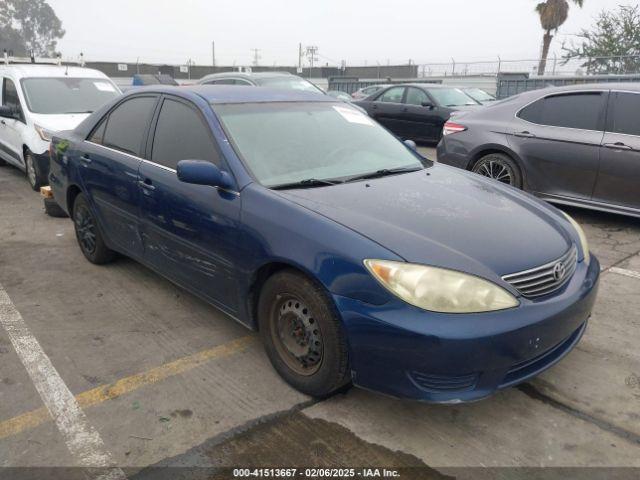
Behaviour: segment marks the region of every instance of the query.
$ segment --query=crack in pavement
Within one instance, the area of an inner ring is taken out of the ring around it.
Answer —
[[[614,434],[633,443],[640,444],[640,435],[638,435],[616,426],[582,411],[569,406],[543,393],[536,387],[530,383],[525,383],[514,387],[532,399],[540,401],[545,404],[585,421],[594,425],[601,429]]]

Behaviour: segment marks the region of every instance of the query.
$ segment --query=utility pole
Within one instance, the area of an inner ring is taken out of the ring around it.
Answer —
[[[253,52],[253,66],[257,66],[259,65],[259,61],[261,57],[259,54],[260,50],[260,49],[255,48],[250,50]]]
[[[215,67],[216,65],[215,48],[215,41],[212,41],[212,66]]]
[[[298,62],[297,74],[301,74],[303,73],[302,64],[302,59],[303,55],[302,48],[302,43],[299,43]]]
[[[310,68],[313,69],[314,65],[314,63],[318,61],[317,55],[318,51],[318,47],[316,46],[307,46],[306,49],[306,54],[308,58],[310,64]]]

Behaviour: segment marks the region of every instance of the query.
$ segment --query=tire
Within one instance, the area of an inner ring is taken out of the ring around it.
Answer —
[[[54,198],[44,198],[44,205],[45,213],[51,217],[60,218],[65,218],[69,216],[66,213],[57,203]]]
[[[523,183],[522,174],[519,167],[512,158],[505,154],[499,153],[492,153],[480,158],[474,165],[472,169],[473,172],[509,185],[519,189],[523,189]]]
[[[96,219],[93,214],[85,197],[83,194],[78,194],[73,205],[73,218],[77,241],[84,256],[92,263],[100,265],[108,263],[114,260],[116,256],[115,252],[109,249],[105,243],[100,229]]]
[[[25,152],[25,174],[31,188],[35,191],[39,191],[40,187],[47,184],[47,179],[43,177],[39,167],[38,162],[36,162],[35,158],[31,151],[27,149]]]
[[[325,398],[351,383],[347,342],[337,311],[324,289],[310,280],[305,276],[293,270],[285,270],[276,273],[266,281],[261,291],[258,306],[258,318],[260,333],[268,356],[273,366],[285,381],[300,392],[314,397]]]

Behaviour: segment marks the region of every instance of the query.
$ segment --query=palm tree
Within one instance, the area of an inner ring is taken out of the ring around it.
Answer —
[[[542,49],[542,53],[539,64],[538,71],[538,75],[544,75],[546,69],[547,59],[551,43],[560,26],[564,24],[568,17],[569,9],[569,4],[567,0],[547,0],[538,4],[535,10],[539,14],[541,25],[545,33],[543,37]],[[581,8],[584,4],[584,0],[570,0]]]

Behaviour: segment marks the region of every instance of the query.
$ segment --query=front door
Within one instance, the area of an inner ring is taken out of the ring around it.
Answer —
[[[640,209],[640,93],[624,92],[612,92],[610,96],[606,130],[602,144],[600,166],[593,197],[594,201],[610,203],[625,207]]]
[[[158,97],[153,95],[132,97],[117,105],[98,125],[84,143],[83,151],[79,159],[81,178],[85,188],[93,202],[93,206],[112,246],[136,258],[142,257],[143,247],[139,230],[139,212],[140,192],[138,182],[138,172],[150,123]]]
[[[12,164],[24,169],[24,163],[22,147],[23,143],[22,139],[25,133],[27,127],[23,107],[20,100],[16,85],[12,79],[5,77],[2,80],[2,105],[10,107],[15,111],[15,118],[0,118],[0,157]]]
[[[196,106],[177,98],[166,96],[163,101],[157,119],[151,147],[147,152],[149,161],[145,161],[140,165],[141,213],[141,227],[145,249],[145,259],[148,264],[175,282],[195,291],[232,314],[238,310],[238,296],[237,279],[232,259],[237,250],[238,232],[237,226],[240,216],[240,198],[238,194],[222,191],[212,187],[184,183],[178,180],[176,170],[178,162],[185,159],[211,161],[221,168],[225,168],[208,123]]]
[[[402,114],[402,118],[405,123],[405,138],[417,141],[430,141],[434,142],[439,140],[444,123],[434,103],[424,90],[414,87],[407,87],[407,92],[405,100],[405,107]],[[429,103],[429,107],[424,105]]]
[[[535,102],[522,109],[518,114],[508,138],[512,147],[526,162],[525,180],[528,190],[553,195],[587,200],[591,198],[595,184],[599,166],[600,146],[604,133],[604,122],[608,92],[594,91],[550,95]]]

